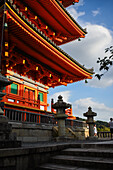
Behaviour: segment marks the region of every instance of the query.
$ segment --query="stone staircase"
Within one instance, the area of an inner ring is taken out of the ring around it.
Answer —
[[[42,170],[46,169],[47,170],[52,170],[50,169],[57,170],[90,170],[88,169],[92,170],[109,169],[107,168],[113,169],[113,145],[104,145],[100,143],[101,144],[92,144],[88,143],[90,144],[75,144],[75,146],[69,145],[72,147],[61,151],[59,155],[54,156],[49,159],[52,160],[48,163],[41,165],[39,169]]]

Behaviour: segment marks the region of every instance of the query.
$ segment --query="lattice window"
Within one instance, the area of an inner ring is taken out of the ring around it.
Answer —
[[[18,94],[18,85],[13,83],[12,85],[11,83],[11,93],[16,94]]]

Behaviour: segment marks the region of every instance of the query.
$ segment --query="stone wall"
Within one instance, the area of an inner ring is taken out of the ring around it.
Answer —
[[[52,126],[50,125],[43,125],[39,124],[41,125],[36,124],[20,123],[15,122],[14,124],[14,122],[10,122],[12,125],[12,129],[13,135],[14,133],[16,137],[17,135],[17,140],[19,140],[23,142],[32,142],[47,141],[51,141],[52,139]]]
[[[0,149],[0,169],[3,170],[32,170],[39,169],[38,166],[42,163],[48,162],[50,158],[50,156],[54,155],[58,153],[63,149],[67,148],[71,145],[69,144],[65,144],[65,142],[62,146],[62,144],[55,144],[43,146],[39,145],[40,146],[24,147],[18,148]]]
[[[77,127],[79,128],[75,128],[75,133],[76,139],[81,140],[85,140],[88,136],[89,138],[89,129],[88,129],[85,127]]]
[[[10,122],[12,125],[12,131],[15,136],[16,136],[18,141],[27,142],[34,142],[47,141],[51,141],[56,140],[53,138],[57,137],[58,134],[54,135],[53,126],[50,124],[38,124],[24,123]],[[66,132],[66,136],[72,138],[73,138],[73,133],[75,134],[74,137],[75,140],[85,140],[89,135],[89,129],[88,129],[85,127],[80,127],[72,128],[70,127],[72,130],[68,132]],[[58,127],[56,127],[57,129],[58,132]]]

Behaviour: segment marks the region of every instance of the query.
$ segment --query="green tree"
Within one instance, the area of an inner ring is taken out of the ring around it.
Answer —
[[[97,128],[98,132],[101,131],[101,132],[106,131],[110,131],[109,125],[108,122],[104,122],[104,121],[97,120],[96,123]]]

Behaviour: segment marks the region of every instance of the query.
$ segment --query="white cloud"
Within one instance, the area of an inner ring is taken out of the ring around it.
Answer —
[[[74,59],[78,60],[81,64],[85,64],[86,67],[97,67],[97,66],[96,62],[98,57],[105,55],[104,51],[107,46],[108,48],[111,43],[112,45],[112,37],[109,31],[109,30],[102,26],[97,25],[93,25],[89,24],[85,26],[87,28],[88,32],[89,33],[85,36],[87,37],[83,39],[82,38],[80,42],[76,41],[78,40],[69,43],[65,45],[62,46],[63,49],[67,51]]]
[[[113,66],[112,69],[108,71],[109,72],[105,74],[101,79],[102,80],[98,80],[98,79],[94,77],[92,80],[89,80],[87,85],[93,87],[98,88],[96,87],[101,88],[105,88],[109,86],[112,86],[113,84],[113,80],[111,72],[113,73]]]
[[[113,117],[113,108],[111,108],[107,107],[104,103],[100,103],[96,101],[90,97],[88,98],[80,99],[75,101],[73,104],[73,110],[74,116],[79,117],[86,118],[83,115],[83,113],[87,112],[88,110],[89,105],[92,109],[92,111],[97,113],[97,116],[93,118],[95,119],[93,120],[96,120],[109,121],[109,118],[112,117]]]
[[[54,99],[54,103],[58,100],[58,96],[61,95],[63,98],[64,103],[65,102],[69,102],[69,97],[71,96],[70,91],[59,91],[59,92],[52,94],[54,95],[49,96],[50,99],[54,98],[52,99]]]
[[[83,28],[87,28],[88,33],[85,38],[78,42],[77,40],[69,43],[62,46],[60,47],[69,54],[76,60],[87,68],[95,67],[94,68],[94,69],[96,73],[98,72],[99,64],[96,63],[98,57],[102,58],[106,55],[104,51],[105,51],[105,48],[110,47],[112,44],[113,46],[113,38],[110,30],[105,27],[101,25],[94,25],[90,23],[81,22],[79,19],[79,23],[83,23],[81,24],[85,27]],[[89,85],[97,87],[103,87],[101,86],[105,87],[109,86],[113,84],[113,78],[112,74],[105,74],[108,76],[103,77],[101,83],[99,81],[98,86],[96,86],[97,82],[97,81],[95,78]],[[79,18],[79,13],[77,14],[76,15],[77,11],[73,8],[73,15],[75,10],[75,15],[74,17],[75,19],[77,15]]]
[[[77,9],[79,6],[83,6],[84,4],[84,0],[79,0],[79,3],[76,3],[75,6]]]
[[[77,12],[72,6],[69,10],[69,12],[71,15],[72,16],[73,16],[76,21],[78,18],[79,17],[85,15],[85,12]]]
[[[94,17],[98,15],[99,13],[100,15],[100,9],[96,9],[98,10],[94,10],[93,9],[92,14]]]

